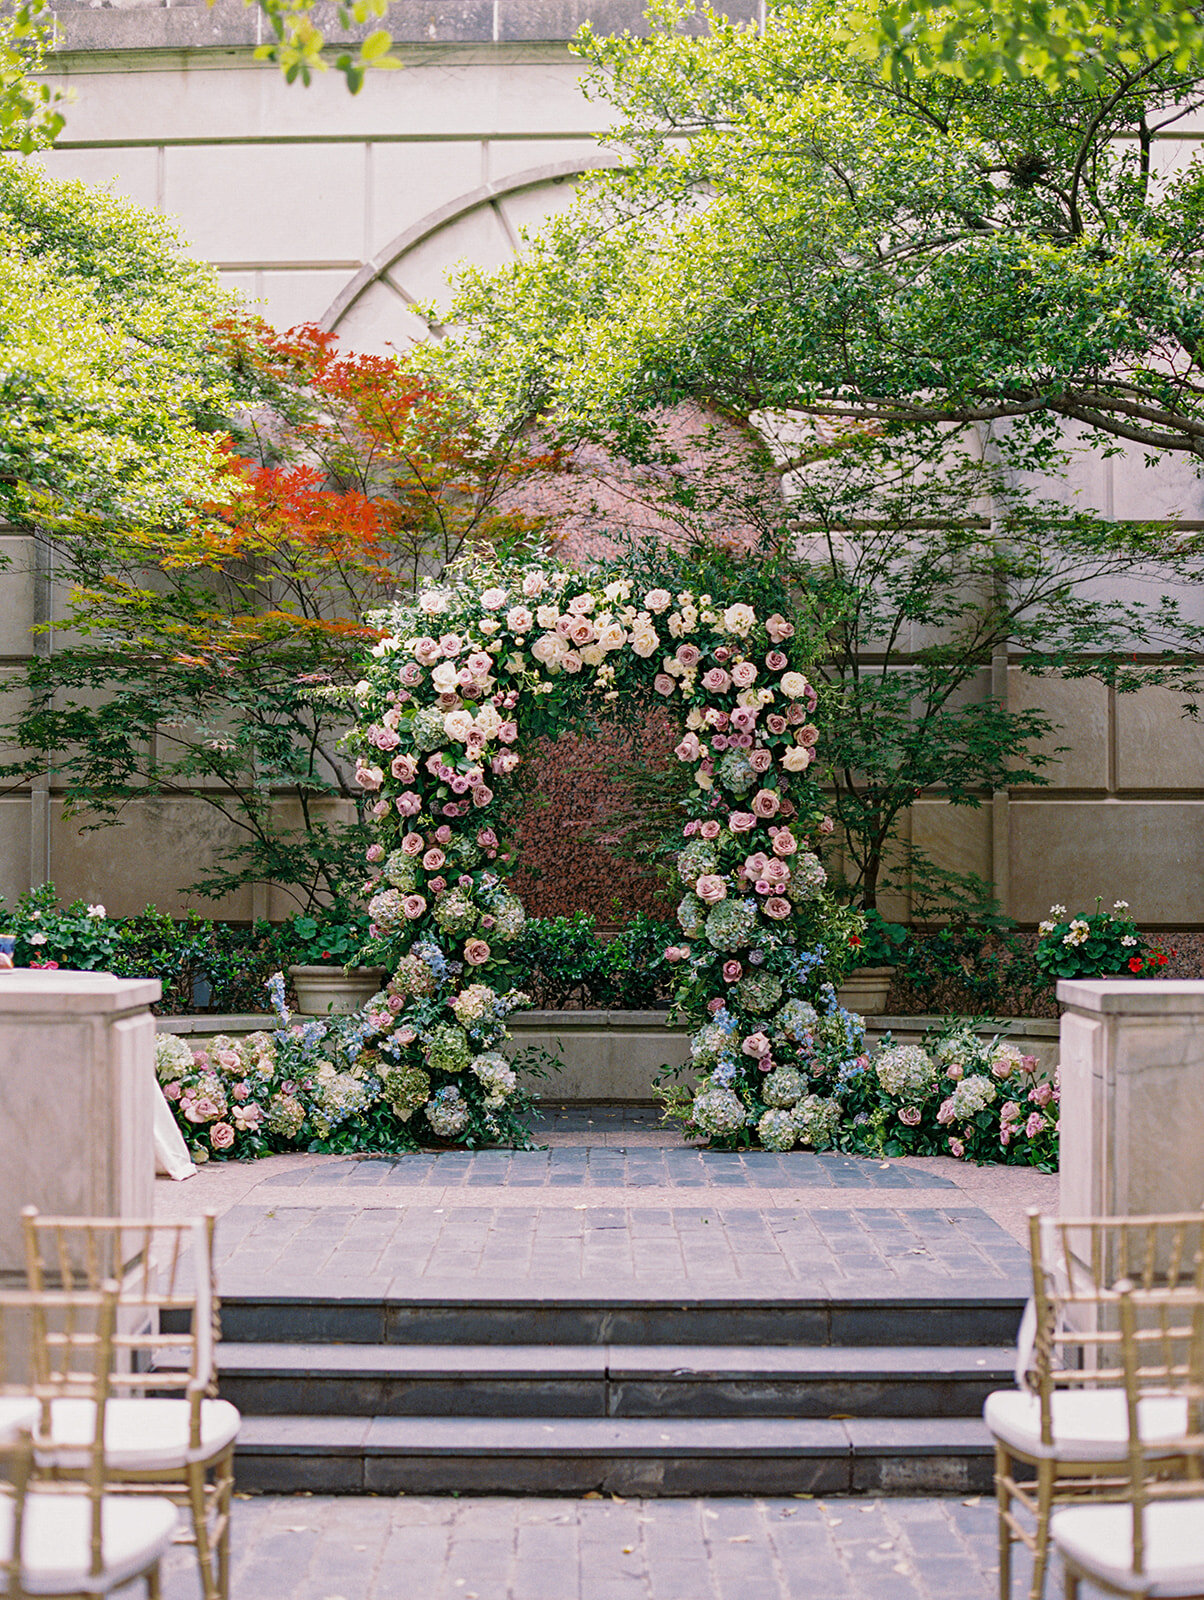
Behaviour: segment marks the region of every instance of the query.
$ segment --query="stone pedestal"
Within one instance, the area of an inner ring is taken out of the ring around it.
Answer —
[[[1204,1205],[1204,981],[1062,980],[1056,992],[1067,1009],[1061,1020],[1061,1211],[1064,1216],[1124,1215],[1195,1210]]]
[[[17,969],[0,973],[0,1279],[23,1272],[19,1211],[30,1203],[43,1212],[72,1215],[150,1217],[152,1209],[154,1173],[152,1122],[155,1023],[148,1007],[161,996],[161,984],[153,979],[121,980],[109,974]]]

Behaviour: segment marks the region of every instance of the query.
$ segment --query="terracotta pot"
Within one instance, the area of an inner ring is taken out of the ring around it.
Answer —
[[[379,967],[356,967],[345,970],[341,967],[332,965],[291,965],[288,970],[297,994],[298,1009],[301,1014],[320,1016],[349,1014],[359,1009],[381,988],[386,969]]]
[[[847,1010],[862,1015],[874,1015],[884,1013],[888,995],[895,970],[894,966],[868,966],[856,969],[847,976],[837,990],[838,1000]]]

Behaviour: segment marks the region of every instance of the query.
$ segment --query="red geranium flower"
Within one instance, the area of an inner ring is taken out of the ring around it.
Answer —
[[[1142,972],[1144,965],[1143,958],[1137,956],[1130,958],[1128,964],[1129,968],[1132,972],[1137,973]]]

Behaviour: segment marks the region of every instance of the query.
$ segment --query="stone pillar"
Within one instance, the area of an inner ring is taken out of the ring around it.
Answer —
[[[43,1212],[73,1215],[150,1217],[153,1203],[154,1161],[152,1123],[155,1023],[148,1007],[161,997],[161,984],[155,979],[121,980],[109,974],[20,969],[0,972],[0,1280],[23,1272],[19,1211],[30,1203]]]
[[[1204,981],[1110,979],[1059,981],[1056,995],[1067,1009],[1061,1019],[1061,1211],[1064,1216],[1125,1215],[1195,1210],[1204,1205]]]

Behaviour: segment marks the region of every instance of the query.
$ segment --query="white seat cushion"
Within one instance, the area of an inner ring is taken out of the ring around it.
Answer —
[[[40,1409],[39,1402],[32,1397],[16,1396],[0,1396],[0,1443],[11,1440],[22,1427],[32,1428],[38,1418]]]
[[[1128,1448],[1128,1419],[1125,1392],[1118,1388],[1099,1389],[1067,1389],[1056,1391],[1051,1402],[1054,1443],[1052,1447],[1042,1445],[1040,1401],[1036,1395],[1019,1389],[997,1391],[989,1395],[984,1407],[984,1419],[993,1436],[1028,1458],[1095,1462],[1126,1461]],[[1142,1441],[1149,1446],[1167,1445],[1167,1455],[1188,1430],[1186,1402],[1172,1397],[1150,1397],[1139,1402],[1139,1417]]]
[[[1204,1593],[1204,1498],[1163,1502],[1147,1507],[1145,1515],[1145,1575],[1139,1578],[1132,1574],[1133,1511],[1129,1504],[1081,1505],[1056,1511],[1051,1519],[1051,1535],[1059,1549],[1085,1571],[1120,1589],[1165,1600]]]
[[[201,1441],[199,1449],[190,1449],[190,1404],[185,1399],[129,1398],[108,1401],[105,1420],[105,1454],[107,1465],[115,1471],[168,1471],[196,1461],[208,1461],[219,1455],[236,1438],[241,1422],[240,1414],[230,1402],[207,1398],[200,1407]],[[38,1463],[76,1468],[86,1464],[86,1451],[94,1436],[95,1427],[93,1402],[81,1399],[64,1399],[51,1402],[51,1438],[39,1441],[35,1453]]]
[[[161,1556],[173,1539],[178,1519],[177,1508],[162,1498],[107,1495],[102,1499],[102,1530],[103,1574],[91,1576],[91,1504],[87,1495],[32,1491],[27,1495],[22,1543],[22,1579],[29,1594],[106,1593],[143,1572]],[[4,1496],[0,1500],[0,1566],[12,1558],[13,1499]],[[7,1593],[5,1576],[0,1571],[0,1594]]]

